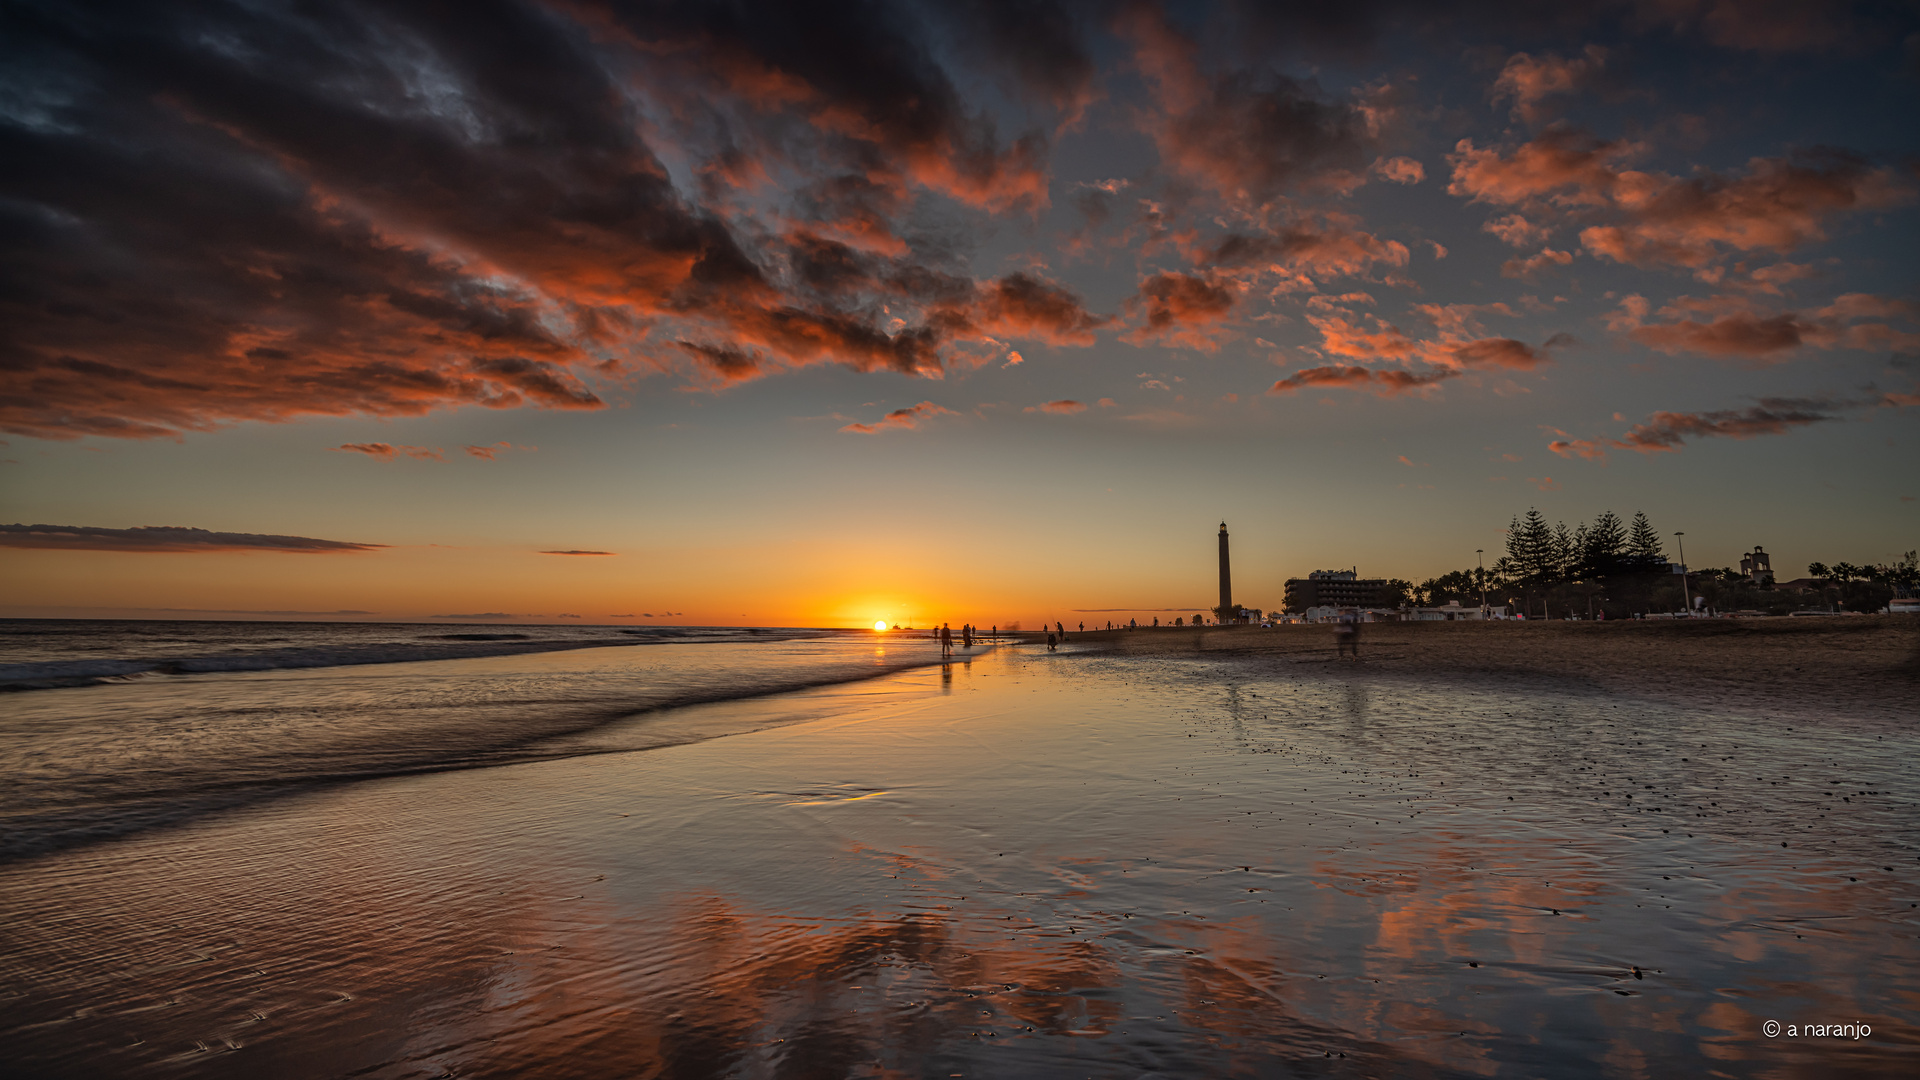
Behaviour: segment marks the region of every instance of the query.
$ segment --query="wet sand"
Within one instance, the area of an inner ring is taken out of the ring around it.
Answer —
[[[16,1075],[776,1077],[1909,1075],[1920,1058],[1920,793],[1913,714],[1865,693],[1787,701],[1698,688],[1713,647],[1688,643],[1636,673],[1556,669],[1552,648],[1592,657],[1592,638],[1529,634],[1519,658],[1467,633],[1395,636],[1370,626],[1361,663],[1331,661],[1329,640],[1232,632],[1120,643],[1115,652],[1010,649],[951,667],[630,721],[762,730],[687,745],[361,783],[0,869],[6,1037]],[[1799,628],[1778,655],[1899,675],[1901,645]],[[1764,1021],[1871,1025],[1863,1039],[1763,1034]]]
[[[1890,615],[1832,617],[1585,622],[1535,621],[1380,623],[1361,626],[1361,660],[1369,670],[1436,680],[1464,677],[1519,680],[1647,697],[1680,704],[1733,703],[1763,711],[1912,719],[1920,714],[1920,617]],[[1271,628],[1224,627],[1098,632],[1071,635],[1074,641],[1133,655],[1204,654],[1208,657],[1341,662],[1328,626],[1284,625]]]

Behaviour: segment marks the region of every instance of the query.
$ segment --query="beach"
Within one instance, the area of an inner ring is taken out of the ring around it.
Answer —
[[[1560,686],[1654,698],[1676,704],[1733,703],[1763,713],[1807,712],[1832,717],[1873,716],[1912,720],[1920,684],[1920,620],[1899,615],[1801,618],[1373,623],[1361,626],[1361,645],[1368,670],[1423,678],[1546,679]],[[1265,628],[1245,626],[1094,632],[1073,637],[1132,655],[1196,653],[1212,656],[1338,662],[1333,641],[1325,626],[1294,624]]]
[[[1902,1075],[1920,1058],[1920,823],[1910,624],[1862,619],[1711,624],[1366,626],[1359,661],[1337,659],[1323,627],[1074,634],[1059,653],[1024,644],[807,688],[654,709],[522,744],[511,759],[301,787],[0,864],[10,1075],[773,1077]],[[580,649],[537,657],[447,660],[382,668],[452,686],[508,664],[514,678],[606,680],[645,649]],[[177,693],[284,693],[293,674],[179,675]],[[1,708],[96,692],[91,687],[16,693]],[[1804,1024],[1867,1026],[1863,1037],[1797,1034]],[[888,647],[933,660],[930,642],[893,639]]]

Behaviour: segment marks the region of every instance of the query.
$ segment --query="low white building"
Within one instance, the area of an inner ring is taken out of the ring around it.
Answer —
[[[1325,605],[1307,608],[1304,613],[1304,621],[1310,623],[1331,623],[1343,621],[1372,622],[1398,621],[1401,613],[1396,609],[1374,608],[1359,608]]]
[[[1486,618],[1499,617],[1490,614],[1477,605],[1465,608],[1455,600],[1445,605],[1436,607],[1411,608],[1405,616],[1405,621],[1476,621]]]

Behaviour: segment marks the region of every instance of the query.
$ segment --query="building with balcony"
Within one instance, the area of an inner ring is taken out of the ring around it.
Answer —
[[[1387,579],[1359,579],[1356,568],[1348,571],[1313,571],[1305,578],[1289,579],[1285,584],[1285,611],[1299,613],[1315,608],[1330,607],[1372,608],[1389,606]]]

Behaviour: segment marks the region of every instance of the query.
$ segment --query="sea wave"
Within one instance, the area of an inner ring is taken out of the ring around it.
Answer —
[[[425,633],[410,641],[386,641],[363,644],[326,643],[275,648],[228,648],[200,655],[124,656],[0,663],[0,691],[72,688],[150,676],[245,672],[492,657],[618,646],[784,641],[838,636],[845,632],[812,629],[662,628],[610,628],[603,635],[543,638],[524,633]],[[125,645],[138,648],[139,641],[129,639]]]
[[[0,739],[7,747],[8,783],[0,788],[0,863],[176,823],[328,784],[675,745],[742,731],[688,715],[682,707],[759,697],[880,676],[941,662],[940,651],[926,640],[877,642],[844,634],[730,634],[732,639],[651,636],[663,648],[632,648],[648,640],[442,642],[438,646],[361,650],[276,650],[244,655],[167,659],[163,665],[107,660],[9,666],[93,680],[89,688],[12,694],[0,716]],[[457,646],[470,649],[457,657],[421,654]],[[217,672],[260,672],[248,677],[219,678]],[[327,667],[310,675],[285,669]]]

